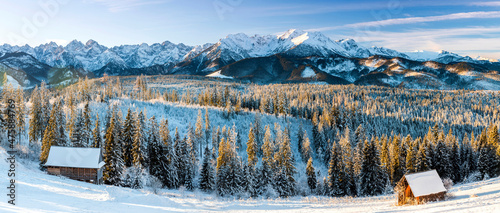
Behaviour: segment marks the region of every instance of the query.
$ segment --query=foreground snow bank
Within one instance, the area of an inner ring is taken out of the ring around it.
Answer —
[[[137,190],[112,186],[91,184],[49,175],[37,169],[38,165],[34,162],[25,161],[17,164],[16,169],[16,186],[17,190],[15,206],[8,204],[6,195],[0,205],[0,212],[153,212],[218,212],[222,211],[237,212],[254,212],[268,210],[275,212],[356,212],[405,211],[434,212],[438,211],[457,212],[500,212],[500,177],[484,181],[455,186],[450,192],[455,196],[447,201],[430,203],[417,206],[394,206],[396,196],[390,195],[366,198],[297,197],[286,199],[222,199],[215,196],[196,192],[188,192],[176,190],[161,190],[158,196],[152,193],[147,189]],[[4,149],[0,147],[0,170],[7,172],[9,165],[6,161],[7,154]],[[10,178],[3,174],[0,182],[4,191]]]

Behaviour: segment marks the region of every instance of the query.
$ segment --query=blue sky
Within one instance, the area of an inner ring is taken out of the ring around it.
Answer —
[[[183,43],[191,45],[216,42],[228,34],[242,32],[248,34],[276,34],[292,28],[322,32],[333,39],[352,38],[367,46],[382,46],[401,51],[426,50],[432,51],[447,50],[464,55],[479,56],[500,59],[500,1],[426,0],[353,0],[349,1],[329,0],[313,0],[307,1],[287,0],[163,0],[31,0],[3,0],[0,12],[0,43],[37,45],[51,40],[63,45],[74,39],[85,41],[93,39],[106,46],[111,46],[123,44],[154,43],[168,40],[175,43]]]

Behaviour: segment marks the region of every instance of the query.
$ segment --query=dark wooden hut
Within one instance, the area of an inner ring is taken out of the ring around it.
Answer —
[[[404,175],[395,187],[395,191],[397,192],[398,201],[398,205],[413,204],[418,204],[429,201],[433,201],[442,200],[445,198],[446,190],[442,181],[436,170],[432,170],[428,171],[409,174]]]
[[[48,174],[66,176],[71,179],[89,182],[96,184],[102,184],[102,171],[104,165],[101,148],[83,148],[69,147],[51,146],[47,161],[44,165],[47,169]]]

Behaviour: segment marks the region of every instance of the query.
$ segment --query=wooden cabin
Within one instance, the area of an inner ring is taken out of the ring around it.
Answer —
[[[442,181],[436,170],[431,170],[429,171],[421,172],[409,174],[404,175],[395,187],[395,191],[397,192],[398,201],[398,205],[413,204],[419,204],[430,201],[444,200],[446,192],[446,190]]]
[[[47,172],[52,175],[60,175],[76,180],[90,182],[96,184],[102,184],[102,176],[104,163],[101,148],[85,148],[69,147],[51,146],[47,162],[43,165],[47,168]]]

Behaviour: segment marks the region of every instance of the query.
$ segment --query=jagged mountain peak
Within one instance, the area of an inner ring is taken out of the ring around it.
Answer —
[[[282,34],[277,36],[278,39],[286,40],[287,39],[292,39],[307,33],[301,30],[295,29],[290,29],[288,30]]]
[[[335,41],[337,42],[348,45],[355,46],[353,45],[357,46],[357,44],[355,40],[350,38],[346,38],[348,39],[342,39]]]
[[[49,42],[41,46],[57,47],[59,46],[56,42],[52,41]]]
[[[65,49],[70,51],[74,51],[84,48],[84,44],[81,42],[75,39],[76,40],[73,40],[65,46]]]
[[[89,39],[86,43],[85,45],[88,46],[98,45],[100,44],[96,41],[92,39]]]

